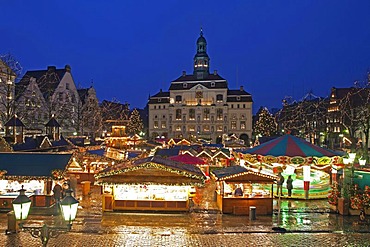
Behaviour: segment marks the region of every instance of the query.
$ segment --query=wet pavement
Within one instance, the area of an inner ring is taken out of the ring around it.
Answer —
[[[257,216],[256,220],[250,220],[248,216],[238,216],[221,214],[216,210],[213,200],[213,195],[208,192],[208,187],[203,189],[203,196],[201,201],[191,213],[137,213],[109,212],[101,213],[100,187],[93,187],[91,195],[83,197],[77,196],[80,201],[80,209],[70,232],[61,234],[56,238],[51,239],[48,246],[170,246],[319,246],[323,245],[330,246],[370,246],[370,224],[361,224],[357,216],[342,216],[332,212],[326,200],[306,200],[282,199],[280,205],[280,211],[278,200],[274,200],[274,214],[269,216]],[[27,232],[21,232],[17,234],[9,235],[0,234],[0,241],[5,246],[41,246],[41,240],[34,238]],[[27,224],[42,224],[55,225],[62,224],[57,216],[30,215]],[[0,214],[0,230],[4,232],[7,228],[7,214]]]

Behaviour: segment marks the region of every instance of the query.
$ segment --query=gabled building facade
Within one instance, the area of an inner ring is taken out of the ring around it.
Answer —
[[[165,137],[170,138],[204,139],[208,139],[214,142],[224,134],[234,134],[244,140],[251,138],[252,130],[252,96],[242,88],[235,90],[229,89],[227,80],[221,77],[216,70],[210,74],[210,59],[207,53],[207,43],[202,31],[197,41],[197,51],[194,57],[193,64],[194,69],[192,74],[188,74],[184,71],[182,75],[171,83],[169,90],[165,92],[161,90],[156,94],[148,99],[148,117],[149,122],[148,126],[149,138]]]
[[[100,135],[102,128],[102,121],[101,110],[99,106],[99,102],[97,98],[95,89],[92,86],[89,88],[78,89],[78,93],[80,98],[81,103],[79,111],[79,122],[80,128],[79,132],[84,135],[92,137],[95,137]]]
[[[16,86],[16,111],[18,115],[29,129],[34,130],[43,130],[45,124],[53,115],[61,125],[61,133],[64,135],[71,135],[78,131],[78,110],[81,104],[75,83],[72,76],[70,66],[66,65],[64,69],[58,69],[54,66],[48,66],[47,70],[27,71],[26,73]]]

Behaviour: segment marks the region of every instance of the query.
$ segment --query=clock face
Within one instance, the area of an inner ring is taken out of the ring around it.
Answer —
[[[201,91],[197,91],[195,97],[198,98],[203,98],[203,92]]]

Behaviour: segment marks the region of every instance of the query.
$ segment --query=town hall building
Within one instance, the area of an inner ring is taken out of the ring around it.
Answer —
[[[207,42],[201,29],[200,36],[197,41],[197,51],[194,57],[193,74],[188,74],[184,71],[180,77],[172,81],[168,91],[161,91],[150,97],[148,102],[149,114],[149,138],[163,137],[168,138],[186,138],[190,140],[205,139],[215,142],[220,139],[224,135],[234,135],[239,138],[245,140],[250,140],[252,132],[252,96],[244,90],[243,86],[238,89],[229,89],[227,80],[221,77],[216,70],[210,74],[210,59],[207,53]]]

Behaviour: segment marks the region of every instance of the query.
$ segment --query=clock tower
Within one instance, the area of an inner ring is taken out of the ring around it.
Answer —
[[[197,52],[195,56],[194,57],[194,70],[193,74],[199,79],[201,79],[206,78],[209,74],[209,63],[210,59],[207,53],[207,44],[206,40],[203,36],[203,31],[201,27],[200,37],[197,40]]]

